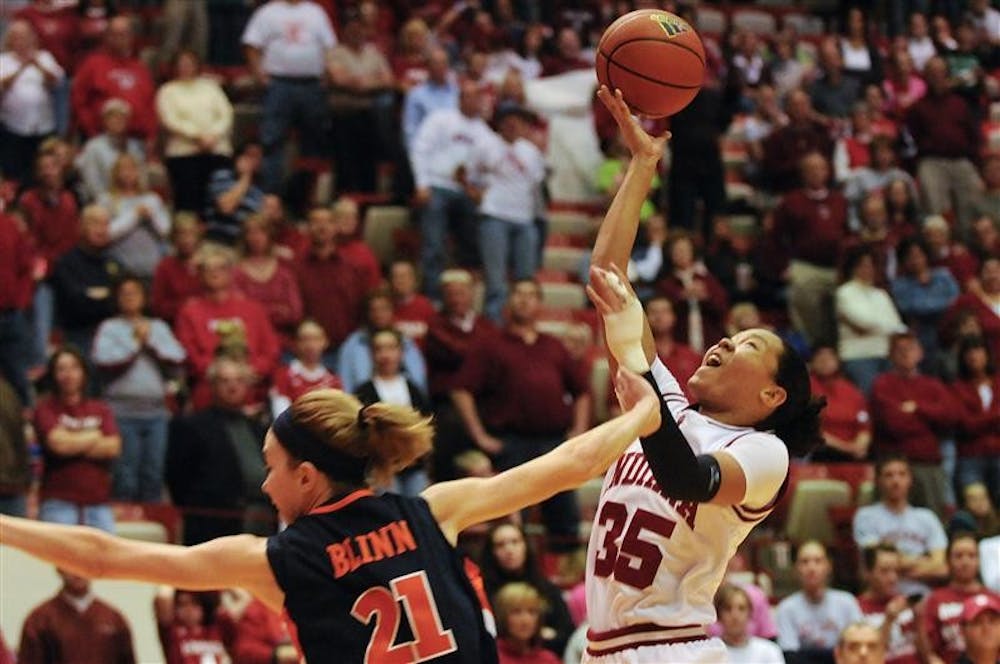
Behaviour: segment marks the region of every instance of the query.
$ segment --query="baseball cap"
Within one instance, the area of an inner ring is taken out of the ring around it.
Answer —
[[[104,102],[101,108],[101,116],[105,115],[109,113],[116,112],[128,115],[131,113],[131,105],[126,101],[120,98],[111,98]]]
[[[493,120],[494,124],[498,124],[505,118],[511,116],[517,116],[529,122],[533,122],[537,119],[537,115],[529,109],[515,102],[502,102],[496,106]]]
[[[974,620],[985,611],[992,611],[1000,614],[1000,598],[992,594],[980,593],[965,600],[963,604],[963,608],[961,616],[961,622],[966,623]]]

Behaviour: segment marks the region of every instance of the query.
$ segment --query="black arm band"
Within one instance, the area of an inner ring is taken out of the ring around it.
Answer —
[[[718,492],[721,481],[721,472],[717,459],[710,455],[695,455],[665,403],[661,397],[660,402],[661,424],[658,430],[649,436],[639,438],[648,465],[663,494],[672,498],[694,502],[709,502]],[[642,375],[654,388],[659,396],[660,390],[650,371]]]

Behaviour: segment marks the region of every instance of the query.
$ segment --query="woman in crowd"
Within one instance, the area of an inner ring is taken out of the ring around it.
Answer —
[[[720,637],[725,644],[730,664],[784,664],[785,660],[781,650],[774,642],[752,635],[749,630],[750,620],[753,611],[749,595],[739,586],[727,583],[720,587],[715,596],[715,606],[722,629]]]
[[[206,185],[212,172],[226,164],[226,159],[232,155],[231,134],[233,122],[233,108],[224,91],[213,79],[200,75],[201,61],[194,51],[183,49],[176,54],[174,62],[174,79],[162,85],[156,94],[156,108],[159,120],[167,132],[164,149],[165,163],[170,179],[175,209],[201,213],[205,206]]]
[[[107,374],[104,396],[115,415],[122,439],[122,452],[115,465],[113,477],[113,495],[118,501],[161,502],[169,415],[166,402],[170,390],[164,374],[181,366],[186,358],[186,353],[165,321],[145,317],[146,293],[142,280],[129,276],[117,284],[116,293],[119,315],[102,322],[97,331],[92,352],[93,363]]]
[[[984,339],[980,337],[966,337],[960,341],[958,353],[958,379],[951,386],[965,410],[957,432],[958,455],[955,480],[959,491],[974,483],[986,484],[990,495],[1000,496],[1000,378],[991,351]]]
[[[819,346],[814,350],[810,364],[810,375],[813,394],[825,396],[828,404],[821,415],[821,428],[824,444],[812,454],[811,459],[818,462],[856,462],[867,458],[872,438],[872,428],[866,398],[856,386],[840,374],[840,360],[833,346]]]
[[[677,339],[687,344],[696,352],[701,352],[724,335],[725,317],[728,311],[728,297],[720,282],[707,269],[697,254],[693,237],[681,231],[666,243],[666,261],[657,284],[657,290],[675,303],[677,318]]]
[[[284,348],[290,348],[296,324],[302,319],[303,305],[297,279],[290,265],[278,259],[275,252],[274,233],[273,225],[260,214],[253,214],[243,222],[242,253],[234,274],[234,285],[245,295],[263,305],[273,326],[280,337]]]
[[[166,657],[166,664],[228,664],[231,660],[224,645],[222,630],[217,618],[219,603],[219,593],[213,591],[201,592],[161,587],[154,599],[154,609],[161,646]]]
[[[85,391],[88,380],[88,370],[83,354],[70,346],[56,351],[49,360],[47,376],[51,382],[52,392],[38,401],[34,418],[34,425],[44,457],[44,469],[41,482],[39,520],[65,524],[85,524],[110,532],[114,532],[114,517],[109,503],[111,496],[111,465],[121,452],[121,439],[112,411],[106,402],[88,398]]]
[[[548,610],[543,619],[540,635],[544,646],[554,653],[561,655],[574,626],[560,589],[548,580],[542,572],[532,548],[528,542],[523,529],[509,522],[504,522],[494,526],[488,531],[480,565],[487,594],[493,597],[506,583],[517,582],[526,583],[538,591],[548,605]]]
[[[862,84],[880,81],[882,77],[882,64],[877,45],[872,42],[868,21],[864,12],[860,7],[852,7],[848,10],[844,32],[839,41],[840,49],[843,61],[844,74],[856,79]]]
[[[541,645],[542,619],[547,609],[545,600],[536,588],[527,583],[513,582],[505,585],[493,596],[492,601],[496,616],[498,633],[497,646],[500,664],[559,664],[562,660],[555,654]]]
[[[169,323],[173,323],[179,309],[187,298],[201,293],[202,288],[194,258],[198,249],[201,245],[204,228],[199,218],[191,213],[181,212],[174,217],[171,235],[171,242],[173,253],[164,257],[157,266],[153,279],[150,301],[152,312]]]
[[[152,279],[159,262],[166,253],[166,240],[170,232],[171,224],[169,212],[158,194],[148,188],[139,163],[131,154],[123,154],[116,160],[112,169],[110,190],[98,198],[98,204],[105,208],[111,216],[110,231],[111,238],[110,253],[127,271],[148,281]]]

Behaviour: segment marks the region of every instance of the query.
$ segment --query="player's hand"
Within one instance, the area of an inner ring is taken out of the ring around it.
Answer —
[[[660,412],[658,398],[651,385],[639,375],[620,366],[615,378],[615,391],[623,410],[630,411],[636,408],[643,408],[647,410],[647,416],[643,421],[639,432],[641,436],[651,435],[660,427]]]
[[[649,370],[649,362],[642,345],[642,340],[645,329],[645,318],[643,310],[625,274],[616,266],[612,264],[609,271],[596,266],[591,266],[590,281],[587,287],[588,295],[602,316],[605,329],[605,336],[608,347],[617,362],[633,371],[641,373]]]
[[[627,277],[618,266],[611,264],[607,270],[597,266],[590,266],[590,279],[586,289],[588,296],[599,312],[604,316],[622,312],[632,304],[631,300],[638,301],[636,296]]]
[[[651,136],[643,129],[628,107],[620,90],[616,89],[613,93],[603,84],[598,91],[598,96],[611,113],[619,127],[624,143],[634,157],[645,159],[655,163],[662,158],[665,146],[671,135],[669,131],[658,137]]]

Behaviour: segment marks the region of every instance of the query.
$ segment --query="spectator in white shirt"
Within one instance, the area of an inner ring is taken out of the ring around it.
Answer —
[[[539,234],[534,221],[534,202],[536,193],[545,176],[546,168],[545,158],[540,149],[528,139],[532,114],[521,106],[507,105],[498,109],[494,123],[499,133],[477,147],[470,174],[473,182],[482,182],[480,205],[479,240],[485,275],[485,315],[500,323],[503,306],[506,300],[509,277],[519,280],[532,278],[537,269]],[[513,275],[508,275],[508,264],[513,265]]]
[[[878,462],[875,471],[880,502],[859,508],[853,518],[853,537],[860,550],[882,543],[894,544],[902,556],[899,572],[899,594],[904,595],[929,592],[928,583],[945,580],[947,573],[946,555],[947,537],[938,517],[930,509],[910,506],[908,499],[913,480],[909,462],[902,455],[888,455]]]
[[[832,568],[824,546],[816,541],[808,541],[801,545],[796,555],[795,568],[802,589],[783,600],[776,609],[776,619],[778,627],[778,644],[784,652],[787,660],[797,662],[829,662],[842,630],[848,625],[862,619],[862,613],[854,596],[845,591],[829,588],[829,579]]]
[[[265,90],[260,128],[260,138],[264,151],[263,177],[265,190],[269,193],[277,192],[283,181],[284,142],[290,128],[295,127],[299,132],[300,154],[309,157],[325,157],[323,141],[328,122],[328,104],[321,80],[325,73],[333,77],[330,58],[337,41],[328,17],[321,7],[310,0],[271,0],[257,9],[252,15],[242,36],[250,69]]]
[[[784,664],[785,660],[781,650],[774,642],[752,635],[749,629],[750,620],[753,608],[749,597],[745,590],[739,586],[727,583],[721,586],[715,596],[715,607],[722,629],[721,638],[726,646],[730,664]]]
[[[482,106],[480,88],[473,82],[465,82],[461,87],[458,109],[440,109],[430,114],[415,135],[410,152],[410,158],[416,186],[415,205],[422,207],[421,220],[422,241],[421,254],[421,267],[425,285],[431,299],[440,300],[439,282],[445,263],[446,234],[450,226],[454,230],[456,261],[461,267],[475,268],[479,266],[477,234],[475,226],[475,204],[466,190],[470,162],[477,148],[491,140],[492,132],[480,116]]]
[[[977,31],[980,40],[990,45],[1000,44],[1000,11],[992,7],[989,0],[971,0],[967,16]]]
[[[103,103],[101,111],[103,132],[87,140],[74,163],[80,175],[79,192],[86,202],[95,202],[109,192],[112,168],[122,154],[128,154],[141,165],[145,163],[145,148],[143,140],[127,135],[131,111],[130,103],[118,98],[112,98]]]
[[[11,22],[3,38],[3,49],[0,53],[0,168],[5,178],[18,181],[29,175],[39,143],[55,131],[56,123],[51,91],[64,78],[64,71],[49,52],[38,49],[36,33],[27,21],[16,20]]]
[[[926,15],[919,12],[915,12],[910,15],[909,24],[909,32],[907,42],[907,49],[917,72],[922,72],[927,62],[938,53],[929,32],[929,28]]]

